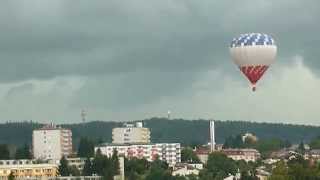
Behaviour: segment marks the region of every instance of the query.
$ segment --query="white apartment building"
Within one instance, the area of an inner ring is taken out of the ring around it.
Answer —
[[[61,159],[62,156],[67,156],[71,154],[72,152],[72,134],[71,130],[60,128],[62,127],[56,127],[55,125],[51,124],[43,127],[44,128],[38,129],[33,131],[32,142],[33,148],[33,154],[34,158],[39,159],[52,159],[56,160]]]
[[[138,122],[134,125],[135,124],[125,124],[124,127],[113,128],[112,133],[112,143],[117,144],[134,144],[138,143],[145,144],[150,143],[150,131],[148,128],[144,128],[142,124],[142,122]]]
[[[255,149],[223,149],[222,152],[226,154],[228,157],[233,159],[234,160],[243,160],[247,162],[251,161],[254,162],[260,158],[260,153]]]
[[[172,166],[181,161],[181,152],[180,143],[159,143],[157,144],[127,144],[129,145],[121,144],[105,144],[95,147],[95,151],[96,153],[99,148],[101,152],[101,153],[108,156],[108,157],[112,156],[114,149],[118,151],[118,155],[124,156],[128,158],[135,157],[140,159],[144,158],[149,161],[152,161],[159,157],[159,159],[164,161],[166,162],[171,166]]]

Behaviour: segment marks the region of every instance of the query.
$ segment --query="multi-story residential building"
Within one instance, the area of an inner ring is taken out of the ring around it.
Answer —
[[[166,162],[171,166],[181,161],[181,153],[180,144],[178,143],[160,143],[156,144],[103,144],[94,148],[96,153],[99,148],[101,152],[101,153],[108,156],[108,157],[112,156],[114,150],[118,150],[117,151],[120,156],[124,156],[128,158],[134,157],[139,158],[144,158],[149,161],[153,161],[154,160],[158,157],[159,159],[164,161]]]
[[[63,156],[67,156],[71,154],[72,152],[72,134],[71,130],[66,129],[50,124],[51,125],[47,125],[40,129],[34,130],[33,133],[32,146],[33,144],[33,154],[34,158],[39,159],[59,159]]]
[[[41,178],[48,177],[56,177],[58,173],[58,165],[56,164],[42,163],[38,163],[37,164],[35,160],[0,160],[0,179],[7,179],[8,176],[12,173],[15,178],[18,179],[23,179],[32,178],[43,177]]]
[[[135,144],[139,143],[143,144],[150,143],[150,130],[147,128],[143,127],[142,122],[138,122],[134,125],[135,124],[125,124],[124,127],[113,128],[112,133],[112,143],[119,144]]]
[[[234,160],[243,160],[247,162],[252,161],[254,162],[260,158],[260,153],[255,149],[223,149],[222,152],[226,154],[228,157],[233,159]]]

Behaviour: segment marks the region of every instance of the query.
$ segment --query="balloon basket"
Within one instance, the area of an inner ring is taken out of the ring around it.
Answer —
[[[252,89],[253,92],[257,91],[256,90],[256,86],[253,86]]]

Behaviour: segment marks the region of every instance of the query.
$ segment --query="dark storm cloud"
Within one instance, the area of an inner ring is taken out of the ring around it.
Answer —
[[[313,37],[314,32],[319,31],[315,16],[319,17],[317,5],[318,1],[309,1],[300,6],[300,1],[258,1],[254,3],[247,1],[239,3],[228,1],[222,3],[206,1],[197,2],[189,1],[140,1],[93,1],[89,3],[84,1],[71,2],[63,1],[50,2],[48,1],[8,2],[1,6],[1,11],[4,16],[0,19],[2,26],[0,48],[2,64],[0,74],[0,81],[16,81],[34,78],[50,78],[63,75],[86,75],[112,73],[122,73],[140,70],[153,69],[163,71],[180,71],[186,69],[192,71],[206,70],[216,65],[221,66],[228,58],[227,46],[232,36],[243,32],[254,31],[271,32],[279,41],[281,53],[287,53],[298,52],[317,55],[316,47],[312,47],[320,37]],[[311,57],[311,61],[307,63],[311,64],[315,58]]]
[[[213,23],[207,22],[207,17],[201,17],[199,5],[188,2],[158,2],[138,1],[134,3],[128,1],[118,2],[114,1],[85,3],[81,1],[74,3],[57,1],[52,11],[45,3],[36,2],[20,3],[13,2],[1,7],[1,9],[9,9],[13,11],[1,19],[2,28],[0,47],[2,67],[1,65],[0,81],[17,81],[35,78],[36,79],[50,78],[63,75],[91,75],[109,73],[123,73],[133,71],[151,69],[166,71],[197,70],[211,66],[216,63],[212,58],[217,57],[224,47],[218,45],[228,43],[229,37],[219,34],[219,26],[208,27]]]
[[[10,88],[5,97],[6,100],[11,101],[12,101],[12,98],[14,98],[18,96],[22,97],[26,95],[29,96],[31,95],[29,94],[31,94],[34,87],[33,84],[29,83],[26,83],[24,84]]]
[[[152,72],[133,72],[126,76],[122,76],[102,77],[88,80],[84,86],[76,92],[71,105],[79,108],[87,106],[99,108],[104,107],[109,110],[115,110],[120,108],[129,109],[144,104],[149,104],[164,97],[171,97],[178,96],[190,91],[192,82],[197,78],[197,75],[189,72],[182,72],[174,73],[170,72],[166,73]]]
[[[117,111],[121,108],[125,108],[130,114],[130,107],[140,106],[156,102],[164,98],[169,98],[175,104],[175,97],[180,96],[186,98],[199,92],[191,86],[204,78],[205,73],[213,71],[219,71],[213,78],[215,82],[208,81],[209,91],[215,93],[225,79],[243,80],[232,63],[229,54],[228,46],[233,37],[246,32],[264,32],[272,35],[275,39],[279,49],[278,58],[281,65],[293,64],[291,57],[298,55],[303,57],[303,63],[314,72],[318,72],[320,65],[318,58],[320,54],[318,49],[320,26],[318,22],[320,18],[320,2],[316,0],[303,1],[299,0],[245,0],[241,1],[227,0],[223,1],[207,0],[196,1],[192,0],[130,0],[86,1],[82,0],[74,1],[57,0],[53,1],[45,0],[10,0],[2,2],[0,9],[0,84],[21,83],[32,81],[40,90],[44,82],[55,81],[56,78],[73,77],[85,80],[79,89],[68,91],[68,86],[73,84],[74,79],[68,80],[65,85],[57,84],[50,88],[48,95],[44,95],[47,102],[54,96],[56,100],[64,93],[72,94],[71,98],[59,99],[50,109],[62,103],[70,108],[84,106],[96,107],[110,109]],[[12,87],[7,95],[7,99],[23,100],[28,94],[33,92],[35,88],[28,85]],[[43,98],[39,98],[39,104],[43,104]],[[32,98],[38,98],[36,93]]]

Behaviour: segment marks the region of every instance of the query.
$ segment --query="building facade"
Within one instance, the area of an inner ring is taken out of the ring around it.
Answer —
[[[210,155],[211,150],[206,148],[196,148],[194,151],[198,158],[199,158],[200,162],[204,164],[207,163],[208,157],[209,153]]]
[[[144,158],[149,161],[153,161],[154,160],[158,157],[159,159],[164,161],[166,162],[171,166],[181,161],[181,151],[180,144],[178,143],[159,143],[157,144],[105,144],[95,147],[95,152],[97,152],[99,148],[101,152],[101,153],[110,157],[112,156],[114,150],[117,150],[118,154],[118,155],[123,156],[130,158],[135,157],[140,159]]]
[[[254,162],[260,158],[260,153],[255,149],[223,149],[222,152],[228,156],[230,158],[234,160],[243,160],[247,162],[251,161]]]
[[[72,134],[71,130],[61,128],[51,124],[52,125],[47,125],[40,129],[34,130],[33,133],[32,138],[33,154],[34,158],[39,159],[61,159],[62,156],[67,156],[71,154],[72,152]]]
[[[88,158],[83,158],[77,157],[79,158],[66,158],[67,162],[68,160],[68,165],[71,166],[76,167],[81,173],[84,167],[85,162],[87,159]],[[91,161],[93,158],[90,158]]]
[[[41,178],[48,177],[46,178],[52,177],[56,177],[58,173],[58,166],[57,164],[43,163],[38,163],[34,160],[0,160],[0,179],[7,179],[8,176],[12,173],[15,178],[18,179],[36,178],[43,177]]]
[[[134,125],[135,124],[125,124],[124,127],[113,128],[112,133],[112,143],[117,144],[130,144],[141,143],[143,144],[150,143],[150,131],[148,128],[144,128],[142,124],[142,122],[138,122]]]

